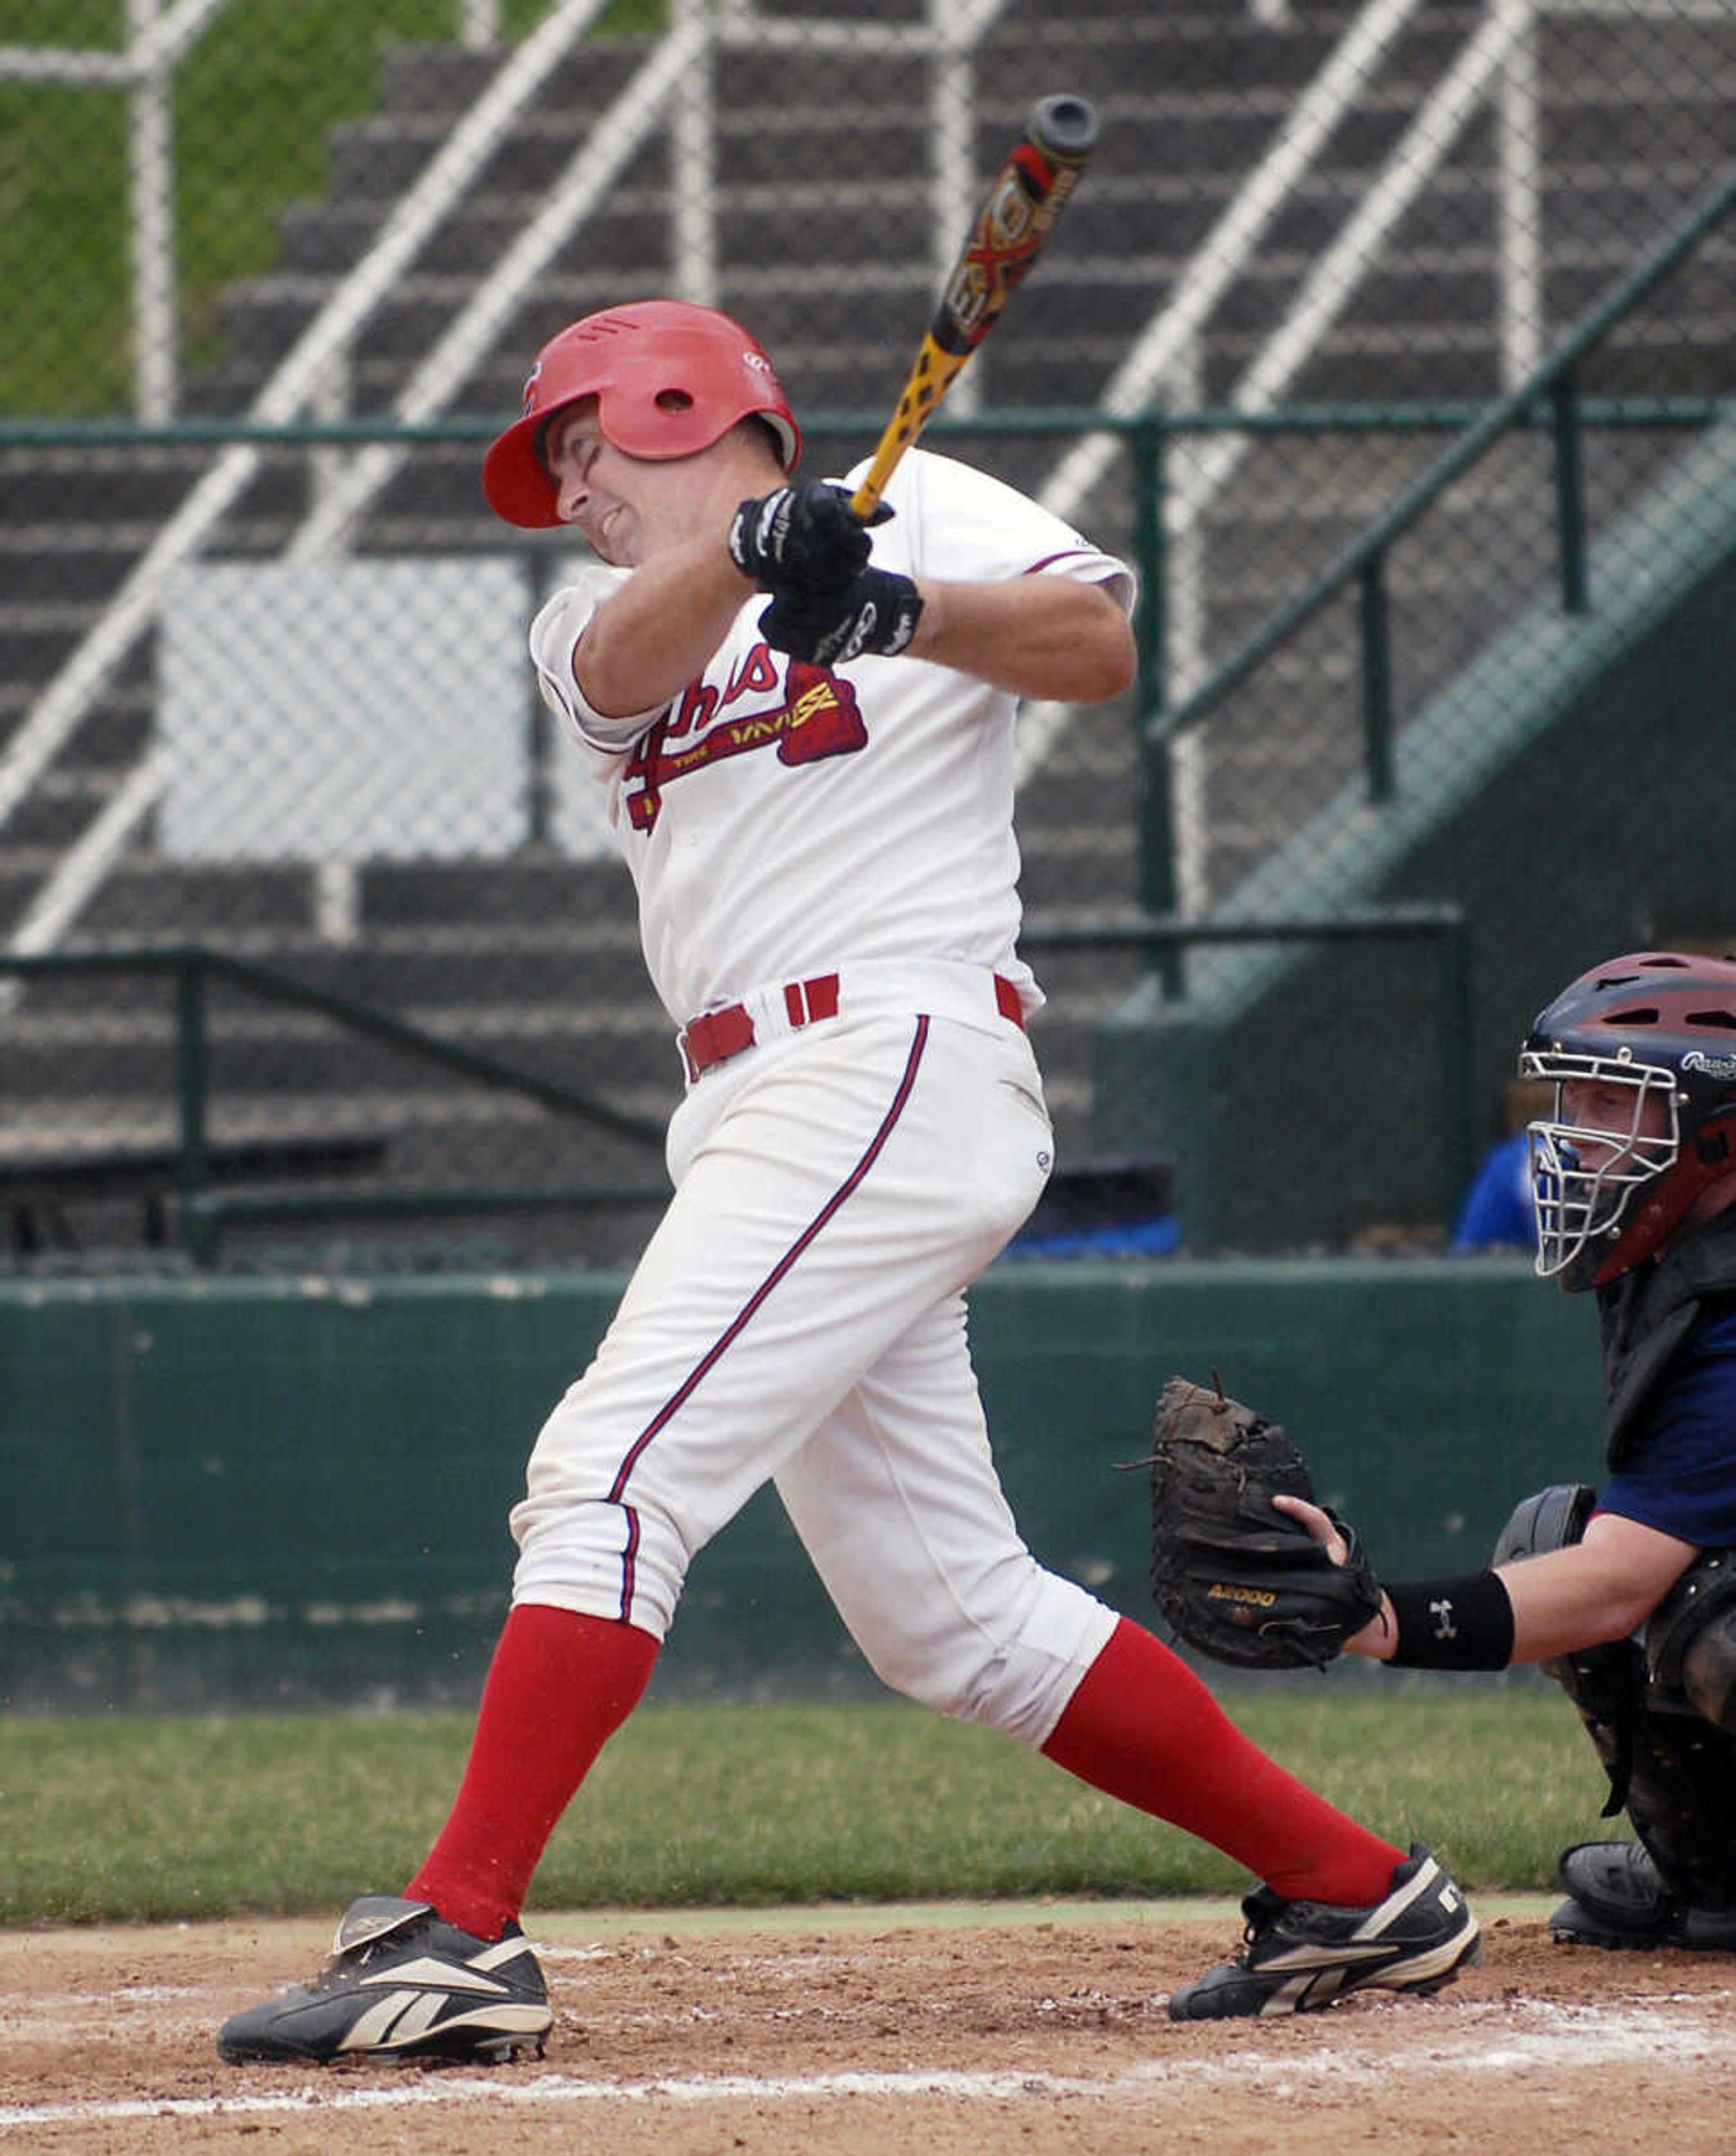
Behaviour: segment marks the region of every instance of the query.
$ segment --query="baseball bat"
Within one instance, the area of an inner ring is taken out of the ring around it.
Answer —
[[[945,284],[935,315],[921,342],[892,418],[882,434],[870,469],[851,498],[851,511],[864,522],[871,516],[897,464],[926,424],[952,382],[1000,317],[1013,292],[1035,262],[1081,176],[1097,141],[1098,127],[1095,109],[1083,98],[1052,95],[1033,106],[1023,136],[996,175]]]

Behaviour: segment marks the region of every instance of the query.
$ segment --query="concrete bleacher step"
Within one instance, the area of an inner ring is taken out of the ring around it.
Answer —
[[[389,203],[412,187],[448,138],[457,114],[433,110],[379,112],[335,131],[330,140],[331,188],[335,196],[354,194]],[[557,105],[546,101],[522,116],[479,176],[485,191],[547,194],[582,140],[582,126]],[[666,172],[667,150],[655,136],[633,152],[621,176],[624,182],[638,187],[656,183]]]
[[[228,928],[198,939],[219,960],[232,959],[322,993],[367,1005],[393,1004],[435,1017],[445,1008],[490,1001],[534,1011],[554,998],[573,1009],[632,1011],[635,1018],[670,1029],[648,986],[629,910],[622,920],[531,926],[508,915],[496,921],[372,930],[347,943],[335,943],[311,927]],[[167,1009],[166,973],[68,973],[36,978],[28,992],[32,1016],[84,1019],[119,1009]],[[233,985],[216,969],[215,990],[239,1009],[269,1008],[266,993]],[[170,947],[182,939],[159,935],[138,939],[142,948]]]
[[[93,450],[83,446],[46,446],[8,449],[7,459],[7,526],[10,542],[21,547],[28,534],[54,535],[69,522],[82,526],[98,521],[118,529],[154,527],[172,512],[205,465],[206,453],[190,449],[154,449],[148,453]]]
[[[102,605],[122,583],[141,552],[156,535],[157,521],[143,517],[112,524],[109,520],[82,521],[64,516],[33,519],[30,524],[0,527],[0,607],[10,614],[22,608],[41,607],[90,608]]]
[[[517,927],[547,921],[578,922],[605,916],[629,925],[634,917],[630,888],[623,865],[613,860],[579,860],[552,853],[527,853],[513,857],[444,862],[374,863],[362,868],[360,916],[368,927],[442,927],[455,921],[509,918]]]
[[[454,1006],[539,1009],[552,1001],[594,1019],[612,1010],[631,1011],[636,1021],[670,1030],[646,984],[644,963],[631,918],[595,932],[531,930],[509,912],[500,920],[447,936],[436,930],[405,930],[371,935],[348,947],[304,938],[305,947],[287,949],[279,941],[264,962],[311,987],[355,1002],[390,1005],[428,1022]]]
[[[401,1166],[414,1166],[429,1180],[456,1184],[480,1146],[495,1147],[528,1164],[539,1155],[581,1147],[596,1157],[598,1179],[639,1180],[660,1169],[659,1142],[550,1108],[525,1096],[475,1086],[463,1092],[397,1088],[388,1080],[304,1098],[275,1089],[257,1093],[226,1091],[210,1102],[206,1127],[216,1142],[238,1144],[319,1134],[377,1137],[387,1147],[387,1171],[394,1179]],[[64,1095],[28,1101],[8,1122],[4,1153],[15,1161],[95,1152],[108,1145],[137,1147],[175,1143],[179,1132],[172,1101],[136,1075],[131,1086],[69,1101]],[[655,1127],[667,1115],[680,1085],[655,1081],[612,1097],[607,1106]]]
[[[362,933],[398,928],[442,931],[456,922],[470,922],[482,933],[499,921],[510,934],[541,922],[614,921],[624,936],[634,934],[630,886],[619,864],[529,854],[474,861],[362,864],[359,874],[359,925]],[[81,932],[95,941],[127,936],[225,941],[249,931],[282,937],[293,951],[320,920],[319,864],[306,861],[223,863],[177,860],[142,850],[128,857],[95,896],[81,921]],[[23,853],[17,860],[0,856],[0,891],[8,870],[40,874],[45,856]]]
[[[80,836],[93,819],[107,805],[126,775],[125,771],[112,766],[105,768],[60,767],[47,773],[19,804],[8,822],[8,844],[59,853]]]
[[[469,1051],[506,1060],[526,1075],[607,1099],[642,1088],[671,1096],[680,1067],[667,1019],[652,1006],[617,1004],[602,997],[578,1006],[531,1003],[393,1006],[398,1017]],[[213,990],[206,1037],[208,1081],[213,1096],[278,1097],[291,1102],[375,1086],[406,1096],[463,1091],[477,1084],[413,1050],[370,1040],[321,1014],[281,1009],[234,990]],[[97,1097],[125,1091],[153,1061],[167,1076],[177,1034],[173,1008],[112,1008],[41,1013],[30,998],[8,1016],[6,1059],[8,1087],[27,1096],[52,1087]]]
[[[219,929],[303,931],[316,918],[316,867],[311,864],[219,865],[175,861],[140,847],[127,854],[92,898],[80,921],[80,940],[101,944],[151,938],[196,941]]]

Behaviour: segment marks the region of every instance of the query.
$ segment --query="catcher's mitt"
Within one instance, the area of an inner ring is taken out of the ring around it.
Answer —
[[[1339,1565],[1303,1524],[1271,1506],[1274,1495],[1288,1494],[1316,1502],[1305,1460],[1282,1428],[1215,1389],[1173,1376],[1159,1394],[1150,1469],[1153,1592],[1158,1609],[1182,1641],[1219,1660],[1245,1668],[1323,1667],[1381,1608],[1381,1593],[1352,1527],[1329,1514],[1348,1549]]]

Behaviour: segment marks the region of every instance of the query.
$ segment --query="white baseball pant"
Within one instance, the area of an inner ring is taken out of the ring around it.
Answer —
[[[997,1726],[1035,1748],[1044,1743],[1117,1620],[1101,1600],[1039,1565],[1021,1540],[994,1469],[967,1341],[963,1291],[1030,1213],[1050,1173],[1053,1143],[1035,1062],[1023,1032],[1005,1019],[881,1015],[840,1018],[752,1048],[700,1078],[671,1121],[668,1151],[675,1192],[590,1367],[559,1402],[539,1435],[511,1527],[520,1546],[514,1599],[622,1620],[663,1638],[694,1555],[769,1478],[850,1634],[884,1682],[946,1713]]]

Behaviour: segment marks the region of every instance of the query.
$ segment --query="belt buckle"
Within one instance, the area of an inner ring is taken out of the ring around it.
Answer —
[[[696,1081],[705,1071],[755,1045],[756,1034],[752,1016],[742,1004],[737,1004],[702,1014],[690,1024],[680,1035],[680,1045],[691,1081]]]

